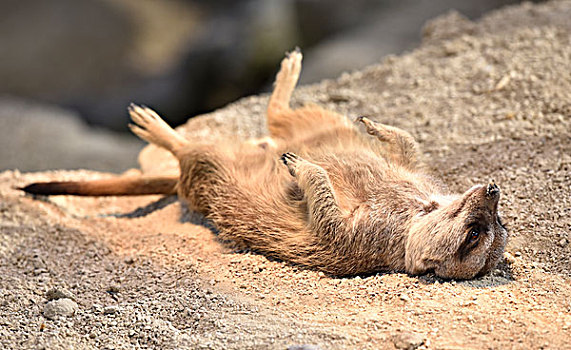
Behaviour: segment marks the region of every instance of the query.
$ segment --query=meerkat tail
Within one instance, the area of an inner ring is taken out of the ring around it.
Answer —
[[[121,177],[89,181],[40,182],[31,184],[18,189],[30,194],[41,195],[64,195],[87,196],[129,196],[140,195],[163,194],[169,195],[176,194],[176,188],[178,181],[178,176],[148,177],[141,176],[137,177],[130,176],[128,177]]]
[[[173,129],[154,111],[149,108],[132,104],[128,108],[131,118],[134,124],[129,124],[129,127],[134,134],[146,141],[166,149],[175,155],[182,148],[188,145],[189,141],[183,137]]]

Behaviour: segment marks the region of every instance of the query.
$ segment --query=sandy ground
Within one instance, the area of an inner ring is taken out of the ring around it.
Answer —
[[[11,170],[0,174],[0,348],[89,348],[130,349],[135,347],[229,349],[423,348],[428,349],[571,349],[571,74],[571,1],[560,1],[539,5],[526,4],[493,12],[475,24],[452,13],[428,24],[423,46],[407,55],[386,58],[380,65],[301,89],[293,97],[299,103],[316,102],[351,116],[364,115],[411,131],[421,143],[428,168],[455,192],[492,178],[502,187],[501,209],[511,234],[506,259],[489,276],[469,281],[445,281],[434,277],[389,273],[338,279],[249,252],[235,251],[218,241],[209,224],[177,202],[166,205],[159,197],[119,198],[27,198],[12,187],[40,180],[102,177],[109,174],[79,171],[22,174]],[[249,97],[214,113],[191,120],[181,130],[191,138],[261,135],[264,131],[263,114],[267,97]],[[149,148],[140,156],[144,172],[174,171],[164,153]]]

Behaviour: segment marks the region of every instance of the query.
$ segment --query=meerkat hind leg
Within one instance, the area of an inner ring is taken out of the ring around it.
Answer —
[[[189,145],[189,141],[183,137],[173,129],[155,112],[149,108],[131,104],[128,109],[132,120],[135,124],[129,124],[129,127],[132,132],[144,140],[166,149],[175,154],[185,146]]]
[[[287,53],[286,57],[282,60],[280,70],[277,75],[273,92],[270,98],[268,109],[268,117],[279,112],[290,110],[290,99],[300,76],[301,68],[302,54],[297,47],[294,51]]]
[[[271,94],[267,110],[267,122],[269,131],[271,136],[276,138],[287,139],[292,137],[293,126],[298,123],[295,111],[291,110],[290,103],[291,97],[297,83],[301,70],[302,53],[297,49],[295,51],[288,53],[281,63],[280,71],[277,74],[273,92]]]
[[[267,125],[271,136],[277,140],[292,140],[325,128],[342,127],[352,127],[345,117],[335,112],[326,110],[316,105],[309,105],[294,109],[291,108],[290,103],[291,97],[300,76],[301,69],[302,53],[297,49],[289,54],[282,60],[280,70],[276,77],[275,86],[269,101],[267,112]]]

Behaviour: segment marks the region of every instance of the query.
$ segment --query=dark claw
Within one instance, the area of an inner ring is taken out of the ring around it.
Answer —
[[[290,57],[293,53],[299,53],[301,52],[301,48],[300,50],[299,46],[296,46],[292,51],[286,52],[286,57]]]
[[[294,168],[290,166],[292,162],[295,162],[298,158],[298,156],[293,153],[289,152],[282,154],[282,156],[280,158],[282,162],[286,165],[289,171],[292,176],[295,176],[295,172]]]
[[[294,159],[298,158],[296,154],[289,152],[287,152],[283,154],[282,155],[280,158],[282,161],[283,162],[287,165],[291,160],[296,160]]]
[[[355,119],[355,123],[363,122],[363,120],[365,117],[363,116],[359,116]]]
[[[128,107],[128,111],[134,111],[136,107],[140,107],[138,105],[132,102],[131,102]]]

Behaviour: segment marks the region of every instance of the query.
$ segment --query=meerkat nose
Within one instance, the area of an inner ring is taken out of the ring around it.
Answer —
[[[496,185],[494,180],[492,179],[487,186],[486,195],[490,197],[496,196],[500,192],[500,188]]]

